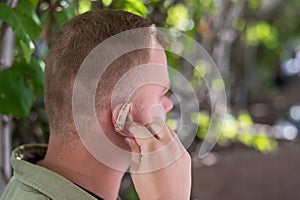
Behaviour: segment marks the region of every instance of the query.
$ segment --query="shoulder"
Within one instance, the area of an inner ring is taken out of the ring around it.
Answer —
[[[0,198],[0,200],[50,200],[50,198],[49,198],[43,194],[29,186],[26,185],[14,178],[12,178],[9,183],[6,187],[3,193]]]

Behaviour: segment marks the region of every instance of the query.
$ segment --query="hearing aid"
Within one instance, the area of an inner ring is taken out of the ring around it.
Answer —
[[[125,103],[121,108],[115,122],[115,131],[121,133],[125,131],[125,133],[129,133],[123,129],[125,129],[125,124],[128,119],[128,116],[131,111],[131,103]]]

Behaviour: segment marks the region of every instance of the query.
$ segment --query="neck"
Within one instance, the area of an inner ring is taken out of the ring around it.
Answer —
[[[61,142],[61,138],[56,138],[59,136],[51,136],[49,142],[47,153],[44,159],[38,163],[40,165],[46,168],[59,174],[74,183],[96,194],[105,199],[117,199],[118,194],[121,181],[124,173],[113,169],[103,164],[99,161],[94,158],[86,149],[80,141],[73,141],[68,144],[64,143],[63,145]]]

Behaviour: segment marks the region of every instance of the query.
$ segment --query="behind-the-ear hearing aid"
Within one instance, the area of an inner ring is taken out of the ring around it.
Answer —
[[[121,108],[117,117],[115,121],[114,122],[115,131],[127,136],[129,134],[130,134],[129,132],[125,130],[125,124],[129,117],[130,116],[128,116],[131,111],[131,103],[125,103]]]

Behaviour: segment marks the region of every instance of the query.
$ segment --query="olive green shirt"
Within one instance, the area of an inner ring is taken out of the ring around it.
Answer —
[[[40,160],[44,157],[47,149],[47,144],[30,144],[28,145],[23,145],[14,150],[11,157],[11,163],[13,168],[14,174],[1,197],[0,196],[0,200],[69,200],[95,200],[95,198],[83,190],[79,187],[63,177],[43,167],[36,165],[35,163]]]

